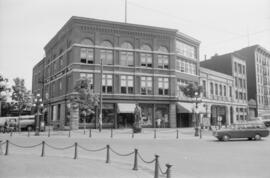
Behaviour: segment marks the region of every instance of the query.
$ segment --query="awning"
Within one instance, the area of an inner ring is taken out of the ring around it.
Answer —
[[[134,112],[136,105],[131,103],[119,103],[117,104],[118,106],[118,113],[134,113]]]
[[[195,103],[179,102],[177,102],[177,113],[193,113],[193,110],[195,110]],[[198,104],[197,113],[206,113],[206,110],[202,103],[200,103]]]

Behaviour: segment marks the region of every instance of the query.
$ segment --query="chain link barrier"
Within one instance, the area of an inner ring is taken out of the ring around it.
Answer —
[[[32,148],[42,145],[42,142],[38,144],[30,146],[23,146],[15,144],[16,143],[8,142],[12,145],[20,148]]]
[[[129,156],[135,153],[135,151],[125,154],[122,154],[117,152],[110,147],[110,150],[114,153],[119,156]]]
[[[91,152],[95,152],[102,151],[106,149],[106,146],[98,149],[88,149],[78,144],[78,147],[82,149],[83,150]]]
[[[44,144],[51,148],[57,150],[62,150],[69,149],[73,147],[74,147],[75,144],[70,145],[72,146],[62,147],[63,148],[53,146],[47,143]],[[41,142],[41,144],[42,144],[42,143]]]
[[[161,166],[160,168],[160,164],[158,165],[159,169],[159,170],[161,174],[166,175],[167,173],[167,169],[166,171],[162,171]]]
[[[145,163],[150,164],[154,162],[155,162],[156,159],[154,159],[151,161],[145,161],[142,157],[140,153],[138,151],[138,155],[141,160]]]

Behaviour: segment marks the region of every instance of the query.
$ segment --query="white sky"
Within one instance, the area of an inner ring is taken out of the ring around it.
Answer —
[[[259,44],[270,51],[270,0],[128,0],[128,23],[132,23],[171,28],[176,29],[201,41],[201,45],[200,52],[202,61],[206,53],[208,58],[216,53],[221,54],[234,51],[250,45]],[[71,16],[79,16],[116,21],[124,22],[124,4],[125,0],[0,0],[0,73],[11,80],[16,77],[20,77],[25,78],[27,88],[31,90],[32,80],[32,69],[35,64],[44,57],[44,53],[43,48],[46,44],[58,31]]]

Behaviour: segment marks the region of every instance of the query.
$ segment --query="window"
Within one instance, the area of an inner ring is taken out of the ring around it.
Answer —
[[[120,51],[120,65],[125,66],[134,66],[134,59],[133,52],[129,51]],[[132,50],[133,48],[131,44],[127,42],[126,42],[122,44],[121,47],[122,48],[129,50]]]
[[[235,77],[235,87],[239,86],[238,85],[238,79],[239,78]]]
[[[242,80],[243,79],[239,78],[239,82],[237,83],[239,83],[239,87],[242,88]]]
[[[225,85],[224,86],[224,96],[227,96],[227,89]]]
[[[215,84],[215,95],[218,95],[218,84]]]
[[[220,88],[219,91],[220,96],[224,95],[223,94],[222,89],[222,85],[220,83],[219,88]]]
[[[237,64],[238,63],[234,62],[235,73],[237,73]]]
[[[195,47],[192,46],[179,41],[176,41],[176,51],[177,53],[186,57],[192,58],[195,59]]]
[[[140,56],[141,62],[141,66],[146,67],[152,67],[152,54],[146,53],[141,53]]]
[[[232,87],[230,85],[229,90],[230,97],[232,97]]]
[[[240,64],[238,64],[238,70],[241,75],[242,72],[242,65]]]
[[[246,88],[246,84],[245,79],[241,80],[243,81],[243,88]]]
[[[89,84],[89,88],[92,89],[93,89],[93,74],[87,73],[80,73],[80,78],[83,79],[84,78],[88,80]]]
[[[235,98],[238,99],[238,91],[235,91]]]
[[[203,97],[206,97],[206,82],[207,81],[203,80]]]
[[[245,69],[245,65],[241,66],[244,67],[242,69],[244,76],[246,74],[245,70],[246,71]]]
[[[62,89],[62,82],[63,81],[59,80],[59,89],[60,93]]]
[[[159,88],[158,92],[159,90],[159,95],[168,95],[169,81],[169,79],[167,78],[158,78],[158,90]]]
[[[151,95],[152,93],[152,77],[141,77],[141,94],[144,95]]]
[[[213,96],[214,92],[214,89],[212,81],[210,84],[210,92]]]
[[[121,93],[127,93],[131,94],[134,93],[134,87],[133,76],[128,76],[124,75],[122,76],[121,77]]]
[[[157,55],[158,61],[158,68],[164,69],[168,69],[169,68],[168,63],[169,58],[168,55],[160,54]],[[168,52],[167,48],[161,46],[158,51],[164,53],[168,53]]]
[[[59,60],[60,60],[60,68],[64,67],[63,66],[63,56],[61,56]]]
[[[81,63],[84,63],[93,64],[93,60],[94,52],[92,48],[81,47],[80,55],[80,59]],[[88,39],[85,39],[81,41],[81,43],[82,45],[93,46],[93,45],[92,41]]]
[[[106,65],[112,65],[113,63],[113,51],[110,49],[101,49],[100,52],[100,57],[103,61],[103,64]],[[108,41],[103,41],[101,44],[102,47],[111,48],[113,47],[111,43]]]
[[[102,80],[102,92],[105,93],[112,93],[113,88],[112,85],[113,87],[112,83],[113,83],[112,75],[105,74],[107,75],[103,75]]]

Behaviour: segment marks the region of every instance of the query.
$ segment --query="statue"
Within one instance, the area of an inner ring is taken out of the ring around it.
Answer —
[[[141,127],[142,129],[141,125],[141,121],[142,115],[141,109],[137,103],[134,111],[134,115],[135,119],[134,120],[133,129],[134,133],[138,133],[141,132]]]

